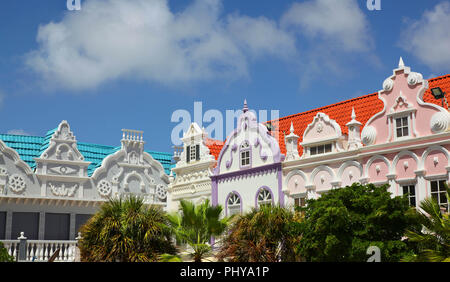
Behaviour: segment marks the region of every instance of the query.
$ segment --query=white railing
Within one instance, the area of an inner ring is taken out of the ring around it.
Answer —
[[[32,261],[41,262],[48,261],[53,254],[59,249],[59,255],[55,258],[54,262],[71,262],[75,261],[75,254],[77,246],[77,241],[64,241],[42,240],[27,240],[26,247],[26,254],[25,261]],[[14,256],[12,257],[17,258],[19,251],[19,244],[20,240],[1,240],[7,250],[9,255]]]

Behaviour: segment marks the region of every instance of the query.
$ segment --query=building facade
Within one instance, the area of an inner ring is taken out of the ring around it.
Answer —
[[[210,181],[203,179],[204,183],[211,183],[211,202],[224,206],[226,215],[246,211],[250,208],[269,203],[283,206],[304,205],[307,199],[316,198],[329,190],[350,185],[356,182],[362,183],[387,184],[393,196],[408,194],[411,206],[417,206],[425,197],[434,197],[443,207],[448,209],[448,201],[445,197],[444,183],[449,181],[450,163],[450,115],[446,103],[433,97],[430,90],[438,87],[446,93],[444,97],[449,98],[450,90],[450,74],[426,80],[421,74],[410,70],[400,57],[398,66],[382,85],[382,90],[377,92],[317,109],[288,116],[269,122],[278,134],[268,131],[266,126],[257,122],[256,117],[245,105],[237,127],[227,138],[215,160],[209,156]],[[186,193],[177,194],[177,200],[184,197],[194,200],[199,200],[194,192],[189,198]],[[184,163],[184,169],[196,173],[195,165]],[[188,187],[191,182],[185,178],[184,186]],[[217,146],[211,147],[211,151],[217,151]],[[169,201],[168,207],[177,205]]]
[[[151,153],[144,151],[143,131],[123,130],[120,148],[84,143],[79,145],[67,121],[62,121],[56,129],[49,132],[46,137],[0,135],[0,240],[17,239],[22,231],[29,240],[75,240],[79,227],[98,210],[99,206],[110,198],[130,194],[135,194],[143,197],[146,203],[159,205],[165,208],[169,178],[166,172],[171,168],[166,159],[171,159],[171,155],[157,152]],[[165,162],[166,168],[160,162]]]

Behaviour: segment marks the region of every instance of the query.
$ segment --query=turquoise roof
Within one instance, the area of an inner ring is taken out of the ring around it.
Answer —
[[[4,134],[0,134],[0,139],[9,147],[16,150],[22,160],[25,161],[33,170],[35,167],[35,163],[34,158],[37,158],[48,148],[50,140],[53,134],[57,129],[49,130],[45,136],[46,137]],[[91,176],[96,168],[100,167],[103,160],[107,156],[116,152],[122,147],[118,147],[94,144],[81,142],[77,142],[78,149],[85,159],[85,161],[91,162],[88,168],[88,175]],[[148,153],[156,160],[162,164],[166,174],[170,174],[170,170],[175,166],[172,163],[172,154],[170,153],[153,151],[145,151]]]

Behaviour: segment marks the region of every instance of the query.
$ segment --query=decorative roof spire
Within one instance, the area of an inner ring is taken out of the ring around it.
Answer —
[[[350,126],[358,125],[361,126],[362,124],[358,121],[356,119],[356,114],[353,106],[352,108],[351,119],[352,120],[345,125]]]
[[[244,100],[244,104],[243,111],[244,113],[248,111],[248,108],[246,99]]]
[[[290,133],[293,134],[294,132],[293,122],[291,120]]]
[[[355,111],[353,106],[352,108],[352,112],[351,117],[353,121],[354,119],[355,121],[356,117]]]
[[[404,62],[401,56],[399,60],[399,66],[398,64],[399,68],[401,68],[405,67],[405,66]]]

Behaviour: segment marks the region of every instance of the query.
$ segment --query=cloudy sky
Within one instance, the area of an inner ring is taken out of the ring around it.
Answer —
[[[202,101],[202,111],[217,110],[225,115],[226,110],[241,109],[244,98],[254,110],[279,110],[281,116],[297,113],[380,90],[383,80],[390,75],[401,55],[406,64],[428,78],[450,73],[450,0],[381,0],[381,10],[368,10],[366,0],[308,0],[304,1],[278,0],[81,0],[81,11],[68,11],[65,0],[47,0],[35,1],[3,0],[0,12],[0,133],[23,134],[42,136],[62,120],[67,120],[79,141],[119,146],[122,128],[143,130],[147,150],[172,151],[171,131],[178,124],[170,121],[172,114],[179,109],[193,113],[194,101]]]

